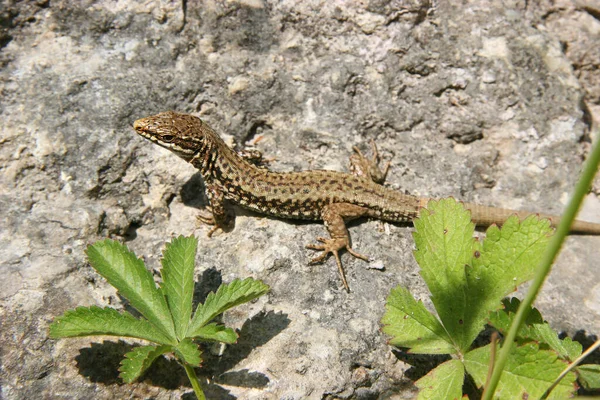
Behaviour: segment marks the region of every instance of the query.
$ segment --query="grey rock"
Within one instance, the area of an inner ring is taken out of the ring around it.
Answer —
[[[136,136],[130,126],[136,118],[171,109],[200,115],[238,149],[251,142],[273,160],[270,167],[283,171],[317,168],[345,169],[353,144],[368,150],[368,141],[375,138],[385,159],[393,160],[388,185],[421,196],[449,196],[503,207],[560,213],[575,182],[589,143],[589,125],[598,109],[599,70],[587,67],[597,59],[598,20],[593,18],[593,6],[553,8],[550,2],[482,2],[459,6],[425,1],[376,1],[348,4],[250,0],[225,2],[3,1],[0,10],[0,167],[0,272],[0,382],[2,399],[69,397],[81,399],[146,398],[167,399],[191,392],[183,372],[173,361],[163,360],[136,385],[119,385],[116,369],[123,353],[134,344],[109,337],[49,341],[47,327],[54,317],[79,305],[125,307],[115,291],[88,266],[83,253],[88,244],[106,237],[123,240],[156,272],[163,245],[175,235],[196,233],[200,240],[197,273],[202,293],[236,277],[253,276],[273,287],[267,296],[223,318],[241,331],[240,344],[206,351],[207,393],[214,398],[371,398],[415,395],[415,387],[404,373],[410,366],[397,359],[379,328],[385,299],[391,288],[402,284],[426,303],[429,297],[412,255],[411,228],[372,221],[351,225],[354,248],[378,261],[376,270],[344,254],[351,294],[343,292],[332,259],[322,266],[308,266],[310,252],[303,247],[325,233],[323,226],[270,219],[239,210],[235,230],[207,240],[205,227],[196,226],[197,209],[205,206],[202,181],[191,166]],[[553,327],[572,335],[578,331],[596,334],[600,331],[598,237],[571,237],[537,304]],[[582,214],[598,221],[600,202],[591,195]],[[594,35],[587,43],[578,32],[583,29]]]

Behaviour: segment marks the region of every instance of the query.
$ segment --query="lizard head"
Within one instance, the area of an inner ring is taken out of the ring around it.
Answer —
[[[205,148],[207,143],[208,136],[213,132],[208,126],[195,116],[168,111],[152,116],[136,120],[132,126],[139,135],[171,151],[187,161],[191,161],[197,153]]]

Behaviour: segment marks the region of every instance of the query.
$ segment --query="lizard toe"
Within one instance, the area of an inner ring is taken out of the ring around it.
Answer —
[[[216,225],[216,223],[212,213],[207,213],[202,212],[196,216],[196,219],[199,224],[214,225]]]
[[[315,257],[309,261],[309,264],[317,264],[321,263],[328,257],[329,253],[328,251],[323,251],[320,256]]]
[[[357,258],[361,259],[365,261],[369,261],[370,260],[368,256],[363,255],[354,251],[351,247],[347,246],[346,249],[351,255]]]
[[[221,230],[223,229],[219,226],[215,224],[209,231],[207,234],[207,237],[211,238],[214,233],[219,230]]]

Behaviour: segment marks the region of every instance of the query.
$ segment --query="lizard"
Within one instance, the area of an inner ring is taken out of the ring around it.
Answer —
[[[356,218],[367,217],[394,223],[407,223],[418,217],[421,210],[427,206],[429,198],[413,196],[383,186],[390,163],[382,171],[379,167],[380,157],[373,141],[373,158],[367,159],[356,146],[351,160],[351,173],[326,170],[311,170],[296,172],[275,172],[258,165],[261,153],[239,153],[230,148],[217,133],[197,116],[170,111],[136,120],[133,125],[134,130],[141,136],[171,151],[198,169],[202,175],[209,204],[209,214],[201,214],[198,218],[201,222],[212,225],[209,236],[219,229],[226,231],[234,217],[226,203],[230,202],[259,213],[281,218],[322,221],[329,233],[329,238],[317,237],[318,244],[310,244],[305,247],[322,253],[310,260],[310,264],[323,262],[331,253],[334,257],[344,288],[349,289],[339,252],[344,249],[354,257],[368,261],[367,257],[353,250],[345,223]],[[501,225],[510,216],[515,214],[522,220],[533,213],[468,203],[462,203],[470,211],[472,221],[479,226]],[[600,224],[576,220],[571,228],[571,233],[600,234]],[[554,227],[559,223],[559,216],[536,213],[539,217],[548,219]]]

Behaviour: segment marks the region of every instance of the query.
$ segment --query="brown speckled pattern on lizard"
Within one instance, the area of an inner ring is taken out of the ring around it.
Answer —
[[[370,217],[391,222],[407,222],[418,216],[420,209],[426,206],[429,199],[406,195],[382,186],[389,164],[383,172],[377,166],[379,159],[375,145],[373,159],[369,160],[356,148],[351,160],[352,174],[333,171],[315,170],[296,172],[274,172],[256,165],[256,153],[252,153],[253,160],[237,153],[226,145],[220,137],[205,123],[195,116],[171,112],[166,112],[135,121],[134,128],[138,134],[173,152],[199,169],[205,182],[207,196],[211,206],[211,214],[202,214],[198,217],[202,222],[213,225],[209,237],[216,229],[229,227],[233,216],[224,203],[229,201],[260,213],[278,217],[308,220],[323,220],[331,238],[317,238],[320,243],[306,247],[323,252],[310,262],[322,262],[330,252],[334,255],[344,286],[348,291],[348,287],[338,252],[344,248],[354,256],[365,260],[369,259],[351,249],[349,235],[344,222],[361,217]],[[472,220],[478,225],[502,224],[510,215],[516,214],[523,219],[531,213],[465,203],[465,207],[471,211]],[[577,221],[572,227],[573,231],[592,234],[600,234],[600,224]],[[556,225],[560,217],[539,214]]]

